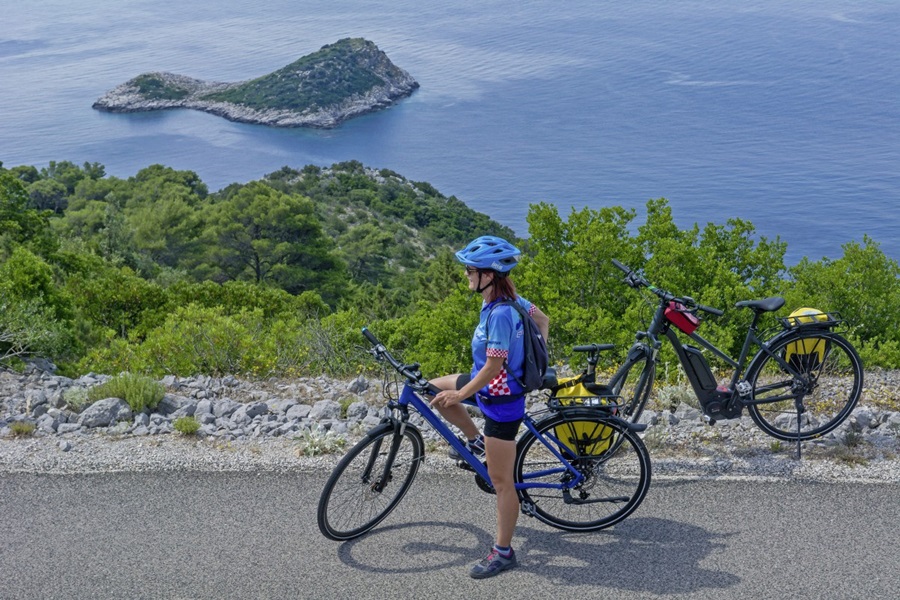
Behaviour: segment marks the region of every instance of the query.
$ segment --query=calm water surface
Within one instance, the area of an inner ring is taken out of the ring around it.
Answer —
[[[740,2],[635,0],[631,2],[582,1],[513,3],[489,0],[430,3],[395,0],[386,7],[358,0],[252,2],[247,0],[209,2],[114,0],[0,0],[0,159],[7,166],[63,160],[101,162],[111,176],[128,177],[154,162],[197,172],[211,189],[256,179],[283,166],[326,165],[352,159],[430,183],[527,236],[527,206],[540,201],[555,203],[561,211],[614,204],[635,208],[641,222],[648,198],[667,197],[680,226],[738,217],[751,220],[762,235],[787,241],[789,264],[802,258],[839,257],[842,244],[871,235],[891,257],[900,260],[900,47],[900,3],[833,0]],[[92,111],[90,103],[114,86],[145,71],[163,70],[216,81],[239,81],[268,73],[328,43],[347,36],[369,38],[419,81],[422,89],[392,109],[361,118],[329,131],[283,130],[240,124],[191,110],[124,115]]]

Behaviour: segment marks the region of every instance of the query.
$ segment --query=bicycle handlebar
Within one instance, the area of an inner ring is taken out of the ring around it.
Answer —
[[[615,259],[611,259],[612,264],[623,271],[626,275],[624,283],[630,287],[637,289],[641,287],[645,287],[654,293],[664,302],[675,302],[681,304],[693,310],[700,310],[709,313],[713,315],[720,316],[724,314],[722,310],[697,303],[694,299],[688,296],[679,297],[667,291],[656,287],[649,283],[646,279],[629,267]]]
[[[407,380],[409,384],[418,389],[431,395],[435,395],[442,391],[424,378],[418,368],[419,364],[404,364],[395,359],[385,347],[369,329],[365,327],[362,330],[363,336],[372,344],[373,348],[371,352],[377,360],[385,360]]]

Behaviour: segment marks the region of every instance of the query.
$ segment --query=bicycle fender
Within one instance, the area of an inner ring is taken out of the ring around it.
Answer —
[[[800,338],[801,331],[808,333],[809,330],[792,329],[782,331],[764,342],[768,345],[774,345],[784,340],[795,336]],[[760,349],[755,354],[744,372],[745,374],[754,373],[758,364],[768,356]],[[823,337],[836,335],[828,329],[823,328],[821,331]]]
[[[648,426],[646,423],[633,423],[622,418],[616,415],[612,415],[609,419],[615,421],[628,429],[633,432],[642,432],[646,430]]]
[[[384,417],[380,423],[366,432],[365,437],[371,439],[379,436],[383,434],[387,431],[393,431],[399,434],[401,422],[397,419],[392,417]]]
[[[626,361],[630,361],[641,357],[652,358],[652,349],[646,344],[638,342],[632,345],[627,354]]]

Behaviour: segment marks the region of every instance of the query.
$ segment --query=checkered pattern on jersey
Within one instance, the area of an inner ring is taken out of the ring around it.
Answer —
[[[503,396],[512,394],[508,384],[508,374],[505,365],[498,374],[488,385],[489,396]],[[486,351],[488,357],[501,358],[505,360],[508,356],[508,351],[506,350],[488,348]]]

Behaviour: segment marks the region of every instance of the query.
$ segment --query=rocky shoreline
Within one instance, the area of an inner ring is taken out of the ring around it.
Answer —
[[[420,86],[411,76],[371,89],[368,93],[351,97],[337,104],[300,111],[281,109],[260,110],[234,103],[203,100],[203,95],[223,91],[240,86],[245,82],[232,83],[210,82],[172,73],[156,72],[148,74],[170,85],[188,90],[189,94],[183,99],[149,99],[142,94],[133,79],[110,90],[93,103],[92,108],[106,112],[127,113],[184,108],[199,110],[237,122],[278,127],[294,127],[333,128],[349,119],[389,107],[398,100],[409,95]]]
[[[251,382],[232,377],[163,378],[166,395],[154,411],[134,413],[123,400],[108,397],[78,411],[69,408],[66,396],[104,382],[110,376],[90,374],[73,380],[32,366],[23,374],[0,370],[0,472],[63,473],[178,470],[221,471],[272,471],[329,469],[355,440],[379,420],[384,402],[381,386],[360,377],[346,382],[325,377]],[[643,435],[652,457],[655,477],[765,477],[835,481],[900,481],[900,412],[875,408],[866,404],[866,396],[899,389],[900,372],[881,372],[867,377],[867,387],[861,404],[841,427],[820,439],[802,444],[803,459],[794,458],[795,446],[764,435],[748,417],[719,423],[712,427],[704,423],[698,410],[682,404],[674,411],[647,411],[641,419],[650,425]],[[445,445],[417,414],[413,416],[426,438],[428,469],[456,469],[445,454]],[[197,434],[188,436],[175,431],[174,421],[191,415],[201,424]],[[531,411],[542,410],[543,396],[539,392],[530,397]],[[34,431],[25,435],[16,432],[19,422],[33,425]]]

